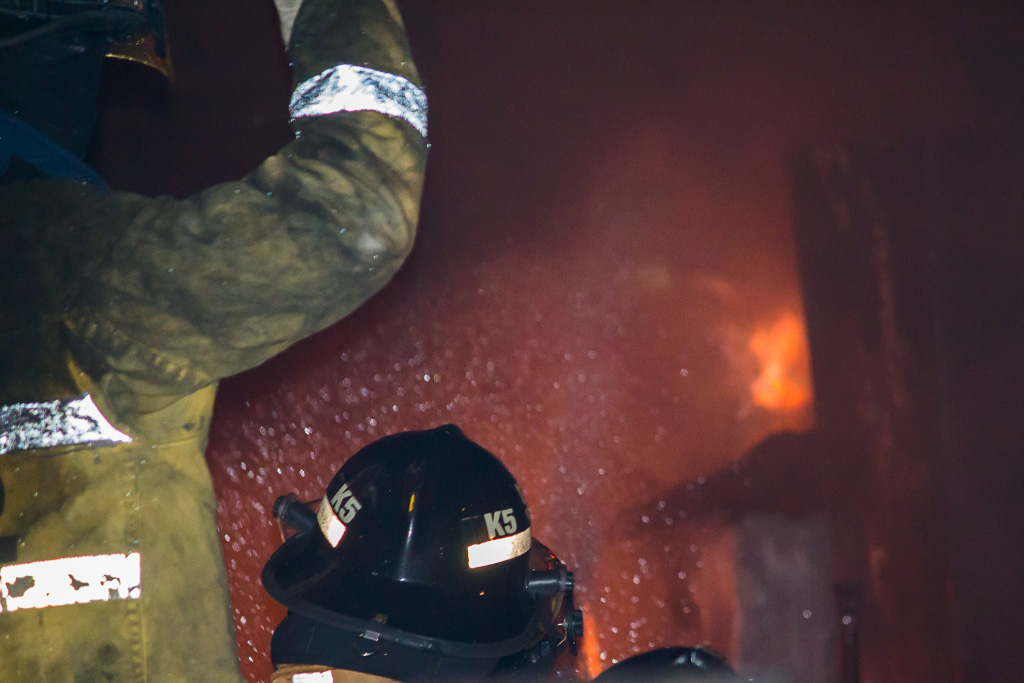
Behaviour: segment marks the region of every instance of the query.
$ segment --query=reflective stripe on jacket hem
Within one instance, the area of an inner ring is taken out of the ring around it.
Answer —
[[[141,593],[140,552],[126,554],[114,554],[70,557],[19,564],[0,566],[0,612],[11,612],[21,609],[32,609],[119,599],[137,599]]]
[[[128,443],[132,441],[131,437],[115,428],[102,414],[89,394],[77,398],[61,399],[46,402],[22,403],[0,407],[0,454],[21,450],[96,443]]]

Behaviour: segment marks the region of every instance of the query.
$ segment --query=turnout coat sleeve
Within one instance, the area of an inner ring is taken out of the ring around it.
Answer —
[[[0,681],[64,683],[99,680],[139,683],[174,683],[185,680],[238,683],[239,673],[227,580],[216,522],[216,501],[204,454],[217,380],[262,362],[295,341],[343,317],[387,283],[412,248],[427,147],[420,120],[343,105],[316,108],[301,100],[294,109],[296,138],[242,180],[217,185],[184,200],[96,191],[69,181],[21,182],[0,188],[0,476],[6,495],[0,511]],[[361,87],[397,76],[415,93],[420,83],[392,0],[305,0],[295,21],[289,52],[297,90],[330,95],[332,86],[321,79],[340,65],[354,65]],[[93,412],[75,439],[46,440],[59,430],[54,414],[80,419],[86,399],[110,424],[101,429]],[[261,502],[269,509],[276,492]]]

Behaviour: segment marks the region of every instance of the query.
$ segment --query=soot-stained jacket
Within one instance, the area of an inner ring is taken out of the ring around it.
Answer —
[[[215,521],[216,504],[204,455],[217,380],[260,363],[295,342],[348,314],[387,283],[412,247],[426,155],[425,104],[397,11],[390,0],[305,0],[295,23],[289,51],[296,89],[291,109],[297,138],[243,179],[209,188],[185,200],[98,191],[66,179],[15,183],[0,189],[0,473],[5,494],[0,526],[0,680],[63,683],[90,681],[239,681],[227,581]]]

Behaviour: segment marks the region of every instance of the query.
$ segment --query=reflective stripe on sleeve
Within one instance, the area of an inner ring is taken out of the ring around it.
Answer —
[[[427,99],[425,93],[406,78],[361,66],[343,64],[331,68],[301,83],[293,94],[289,109],[292,121],[300,118],[325,115],[341,112],[374,111],[407,121],[423,136],[427,136]]]
[[[0,567],[0,612],[121,599],[137,599],[140,595],[140,553],[69,557]]]
[[[529,527],[523,531],[509,536],[497,538],[467,547],[469,568],[475,568],[484,567],[515,558],[528,552],[532,543],[531,531]]]
[[[44,402],[14,404],[0,407],[0,454],[20,450],[95,443],[128,443],[132,441],[131,437],[115,428],[102,414],[89,394],[73,399],[60,399]]]

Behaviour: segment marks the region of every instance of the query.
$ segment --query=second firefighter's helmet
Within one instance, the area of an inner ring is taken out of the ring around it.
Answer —
[[[496,457],[464,436],[453,424],[434,429],[396,434],[371,443],[346,461],[328,486],[315,512],[287,499],[276,506],[278,516],[307,531],[289,538],[267,563],[262,580],[270,595],[289,608],[289,616],[275,632],[271,655],[276,664],[313,664],[358,670],[402,680],[412,671],[432,670],[439,674],[476,674],[548,661],[580,633],[579,613],[572,608],[572,575],[548,549],[532,538],[529,510],[514,478]]]
[[[594,679],[594,683],[742,683],[743,679],[726,663],[725,658],[709,649],[700,646],[696,647],[674,647],[662,648],[636,655],[614,665]]]

